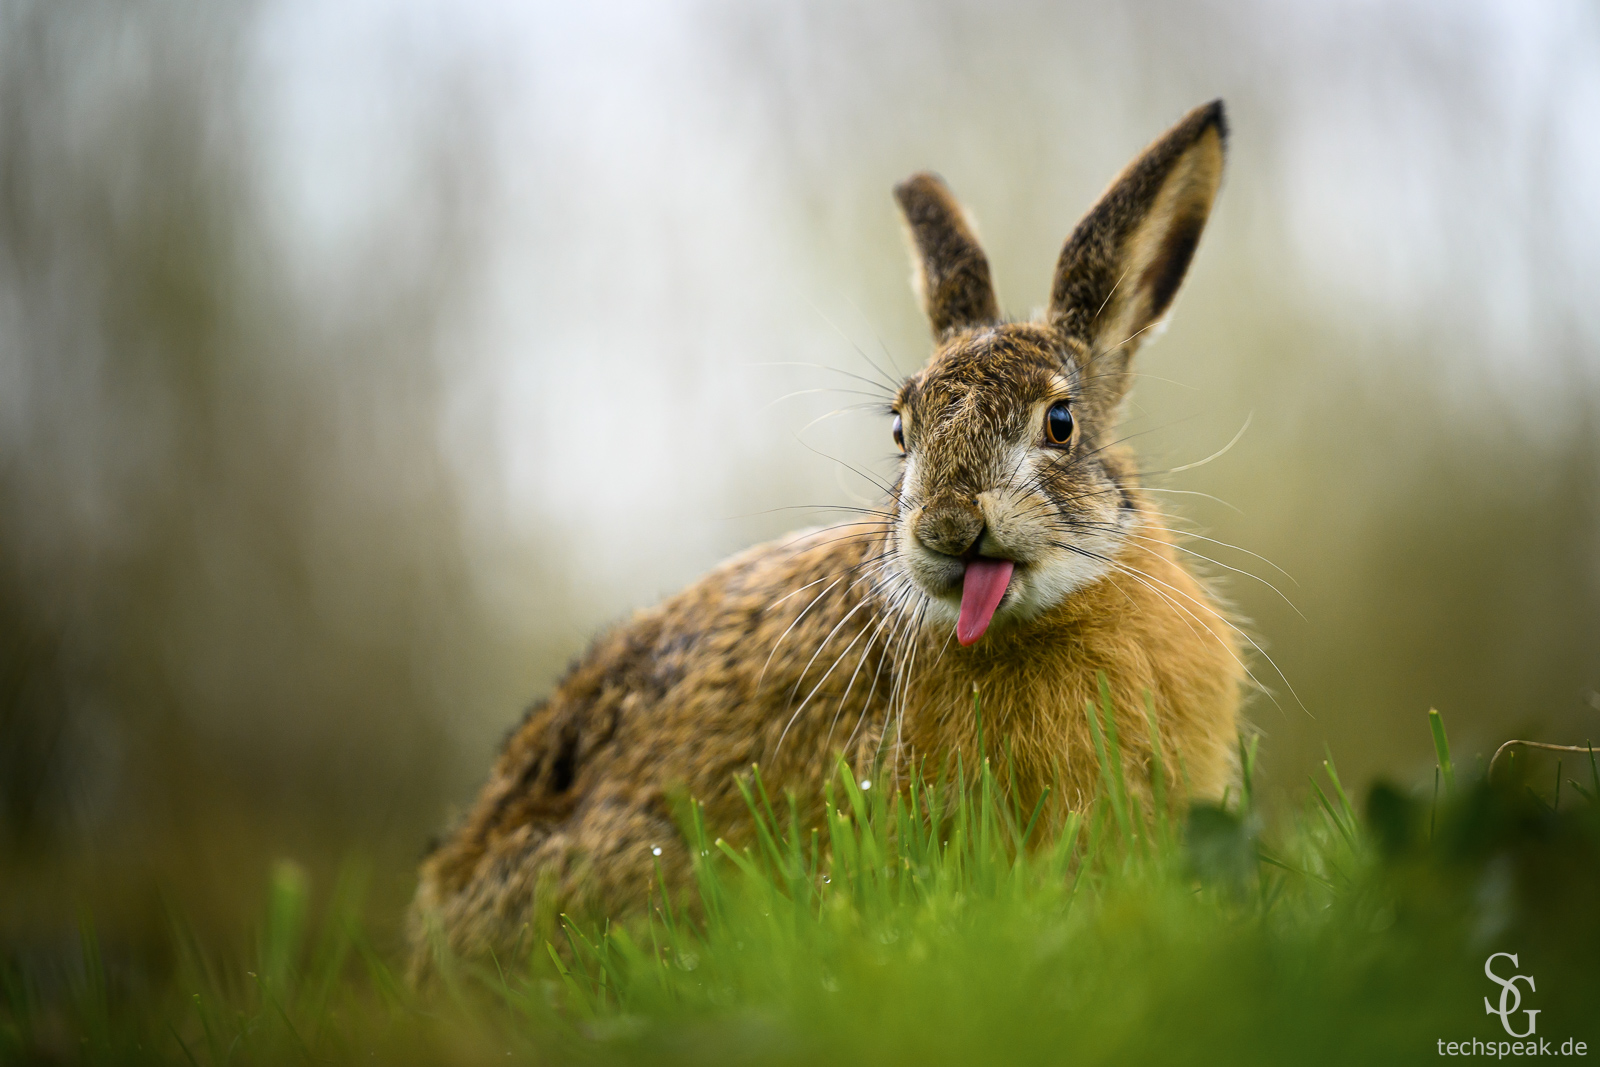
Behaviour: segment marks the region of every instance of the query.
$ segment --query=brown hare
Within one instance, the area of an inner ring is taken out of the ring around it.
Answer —
[[[1026,811],[1048,785],[1070,807],[1093,797],[1098,773],[1084,707],[1104,674],[1116,706],[1129,788],[1148,795],[1153,764],[1144,698],[1154,699],[1167,767],[1182,767],[1191,797],[1218,797],[1232,776],[1243,666],[1233,627],[1210,592],[1180,563],[1162,516],[1139,488],[1133,456],[1114,436],[1135,349],[1171,307],[1219,188],[1227,130],[1220,100],[1193,110],[1118,176],[1063,246],[1044,319],[1013,323],[1000,315],[985,255],[941,180],[919,173],[895,188],[915,248],[916,284],[936,341],[929,363],[901,385],[892,405],[892,435],[902,459],[883,509],[847,526],[808,531],[740,553],[679,594],[601,635],[510,736],[473,808],[422,865],[411,923],[421,969],[433,937],[463,955],[511,951],[536,914],[621,915],[642,910],[661,875],[674,888],[689,883],[691,859],[674,817],[675,797],[702,801],[708,826],[733,839],[752,831],[735,777],[757,763],[768,787],[816,803],[841,754],[861,772],[892,780],[977,750],[976,690],[990,747],[1009,750],[1012,786]]]

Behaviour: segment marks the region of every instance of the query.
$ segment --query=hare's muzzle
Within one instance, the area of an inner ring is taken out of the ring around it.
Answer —
[[[986,529],[985,515],[976,505],[947,492],[924,508],[915,518],[913,529],[917,543],[950,565],[959,565],[961,599],[956,634],[961,645],[968,646],[979,640],[987,631],[1012,579],[1016,561],[979,555]]]
[[[977,506],[963,502],[947,500],[932,502],[917,514],[914,529],[917,541],[930,551],[952,557],[964,557],[974,549],[985,528],[985,518]]]

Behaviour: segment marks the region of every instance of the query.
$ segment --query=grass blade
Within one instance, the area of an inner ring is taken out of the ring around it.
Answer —
[[[1454,771],[1450,756],[1448,741],[1442,717],[1437,709],[1430,709],[1428,713],[1430,729],[1432,734],[1438,767],[1443,780],[1447,796],[1454,793]]]

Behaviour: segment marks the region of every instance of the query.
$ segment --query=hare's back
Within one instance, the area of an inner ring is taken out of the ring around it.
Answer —
[[[887,694],[877,659],[884,641],[867,639],[872,626],[883,632],[866,563],[877,555],[872,539],[812,530],[753,548],[732,558],[680,593],[602,633],[576,661],[548,698],[534,705],[511,734],[469,814],[424,864],[421,895],[443,899],[541,862],[551,835],[588,834],[586,854],[636,850],[630,836],[673,836],[673,806],[681,796],[693,796],[719,823],[737,823],[743,811],[733,776],[757,763],[773,786],[803,786],[831,769],[834,751],[875,738],[868,711]]]

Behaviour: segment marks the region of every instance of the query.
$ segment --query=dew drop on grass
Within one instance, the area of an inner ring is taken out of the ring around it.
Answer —
[[[862,790],[870,790],[872,784],[870,779],[863,779],[860,784]]]
[[[651,850],[653,855],[659,857],[662,853],[662,849],[658,846],[652,846]]]

